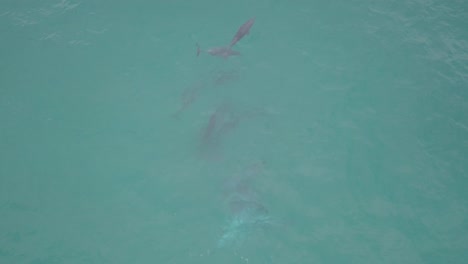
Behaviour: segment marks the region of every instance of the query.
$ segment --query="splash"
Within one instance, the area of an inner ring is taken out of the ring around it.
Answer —
[[[267,214],[269,213],[262,208],[258,208],[258,205],[253,205],[249,205],[242,210],[238,212],[238,214],[233,216],[225,227],[222,235],[217,244],[218,248],[222,248],[228,246],[238,246],[242,244],[250,235],[259,230],[273,223],[271,217]]]

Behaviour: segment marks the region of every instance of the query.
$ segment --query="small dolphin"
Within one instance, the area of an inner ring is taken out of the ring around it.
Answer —
[[[253,25],[255,21],[255,17],[250,19],[246,22],[240,27],[235,35],[232,40],[229,47],[231,47],[233,46],[246,35],[250,33],[249,32],[250,29]]]
[[[216,56],[225,58],[225,59],[231,56],[237,56],[241,54],[237,51],[232,50],[231,47],[217,47],[211,48],[207,50],[201,50],[201,49],[197,42],[197,55],[198,57],[201,52],[205,52],[213,56]]]

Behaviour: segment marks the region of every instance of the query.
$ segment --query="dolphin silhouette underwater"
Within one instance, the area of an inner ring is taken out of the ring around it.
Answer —
[[[270,216],[268,210],[259,200],[257,192],[252,188],[252,179],[258,172],[259,168],[259,164],[254,164],[244,171],[243,175],[231,177],[225,181],[224,186],[225,198],[230,214],[229,220],[223,230],[223,233],[217,243],[217,248],[223,248],[231,245],[238,246],[250,236],[255,231],[274,224],[275,222]]]

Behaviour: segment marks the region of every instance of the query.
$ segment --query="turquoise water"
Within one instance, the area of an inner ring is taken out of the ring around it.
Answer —
[[[468,258],[468,56],[467,5],[464,1],[275,1],[99,1],[51,0],[23,1],[3,0],[0,4],[0,182],[0,263],[417,263],[465,263]],[[251,17],[257,18],[249,34],[232,48],[242,54],[226,59],[196,53],[196,42],[203,50],[228,44],[239,27]],[[226,181],[248,177],[234,188],[225,188]]]

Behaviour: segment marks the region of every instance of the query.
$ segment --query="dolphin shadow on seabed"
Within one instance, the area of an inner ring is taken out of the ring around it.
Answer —
[[[217,242],[217,248],[221,248],[232,247],[236,248],[240,246],[255,234],[268,228],[276,226],[278,223],[269,215],[269,211],[260,201],[257,193],[253,187],[253,180],[261,172],[263,164],[257,163],[245,168],[241,175],[234,176],[226,179],[223,185],[224,198],[229,214],[228,220],[223,229],[223,233]]]

